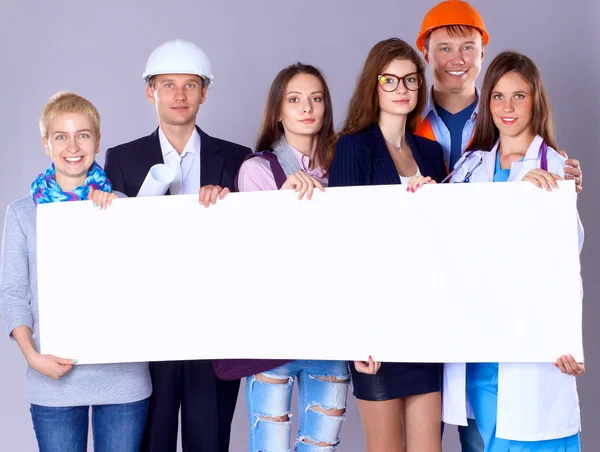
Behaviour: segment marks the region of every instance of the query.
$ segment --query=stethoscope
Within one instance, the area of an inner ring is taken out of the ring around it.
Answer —
[[[448,176],[443,179],[441,183],[447,182],[465,163],[475,155],[475,151],[471,151],[465,157],[459,165],[455,166],[454,170],[450,172]],[[548,171],[547,158],[547,151],[548,147],[546,143],[543,141],[540,147],[541,159],[541,164],[540,168],[545,171]],[[470,183],[470,178],[474,172],[483,162],[483,157],[480,153],[479,160],[475,166],[466,174],[464,179],[460,182],[465,183]]]
[[[455,175],[457,171],[461,169],[463,165],[475,155],[475,151],[470,151],[468,155],[462,160],[459,165],[456,165],[454,169],[449,173],[447,177],[442,180],[441,183],[444,183],[448,181]],[[475,166],[466,174],[464,179],[460,182],[465,183],[470,183],[470,178],[474,172],[483,162],[483,157],[479,154],[479,160]]]

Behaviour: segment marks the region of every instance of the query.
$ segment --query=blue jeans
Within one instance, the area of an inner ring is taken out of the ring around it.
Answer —
[[[292,415],[290,411],[294,380],[298,378],[299,414],[299,426],[295,452],[335,451],[339,442],[339,434],[344,416],[333,416],[313,409],[332,410],[345,410],[350,376],[347,361],[305,361],[297,360],[260,374],[273,379],[282,380],[281,384],[264,382],[257,379],[257,375],[248,377],[246,383],[246,396],[250,425],[249,452],[289,452],[290,446]],[[274,420],[288,415],[288,421]],[[319,442],[329,446],[316,446]]]
[[[137,402],[121,404],[92,406],[92,426],[95,452],[136,452],[140,450],[146,419],[148,404],[148,398]],[[89,406],[63,407],[49,407],[31,404],[30,410],[40,452],[87,452],[88,421]]]

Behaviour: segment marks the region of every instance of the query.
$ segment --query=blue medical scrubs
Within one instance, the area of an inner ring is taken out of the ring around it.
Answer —
[[[498,390],[498,363],[467,363],[466,372],[466,391],[473,410],[478,428],[485,445],[485,452],[581,452],[579,433],[568,437],[542,441],[521,441],[509,440],[496,437]],[[497,153],[494,177],[493,182],[506,182],[510,174],[510,169],[500,169],[499,151]]]

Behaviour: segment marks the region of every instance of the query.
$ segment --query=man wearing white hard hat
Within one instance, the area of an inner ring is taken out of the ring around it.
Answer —
[[[148,59],[143,79],[146,84],[146,97],[155,107],[158,117],[159,127],[150,135],[106,150],[105,170],[115,189],[131,197],[136,196],[150,169],[155,164],[164,163],[173,169],[176,176],[168,191],[170,195],[199,193],[213,203],[221,191],[234,190],[234,181],[238,170],[246,155],[251,152],[249,148],[209,136],[196,125],[196,115],[214,81],[210,63],[205,53],[193,43],[178,40],[167,42],[156,48]],[[181,407],[182,446],[184,451],[213,452],[228,452],[230,430],[239,388],[239,380],[225,382],[216,377],[210,360],[190,361],[156,362],[150,364],[153,387],[142,450],[153,452],[175,452],[177,447],[178,419]],[[165,231],[165,235],[194,232],[193,231]]]

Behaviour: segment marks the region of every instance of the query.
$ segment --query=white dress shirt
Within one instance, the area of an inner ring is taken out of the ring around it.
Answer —
[[[170,187],[170,192],[172,195],[187,194],[198,194],[200,189],[200,159],[201,139],[196,127],[180,155],[177,151],[171,144],[160,127],[159,129],[159,137],[162,154],[165,164],[172,168],[175,173],[175,178]]]

